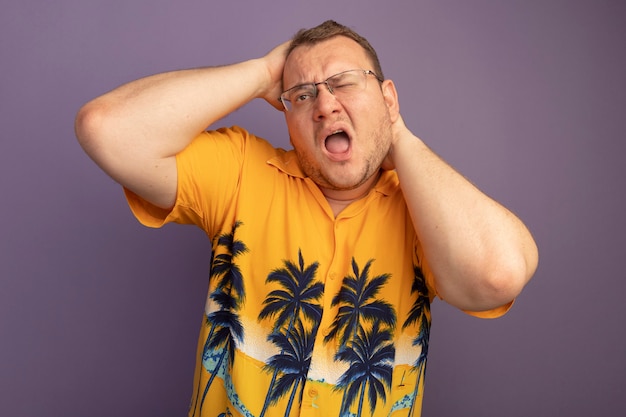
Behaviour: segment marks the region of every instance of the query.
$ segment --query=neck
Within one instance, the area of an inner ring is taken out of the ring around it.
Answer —
[[[345,190],[341,190],[325,188],[320,187],[321,190],[336,216],[344,209],[353,202],[365,197],[377,182],[381,174],[379,173],[372,176],[364,183],[353,189]]]

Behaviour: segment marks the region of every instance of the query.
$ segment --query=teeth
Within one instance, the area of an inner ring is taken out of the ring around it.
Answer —
[[[343,133],[343,130],[337,130],[333,132],[331,133],[333,134]]]

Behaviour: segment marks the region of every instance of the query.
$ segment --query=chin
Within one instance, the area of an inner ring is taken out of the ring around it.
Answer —
[[[331,178],[326,178],[330,188],[339,191],[351,191],[357,189],[367,182],[371,178],[371,174],[366,176],[359,176],[353,177],[349,179],[344,176],[337,177]]]

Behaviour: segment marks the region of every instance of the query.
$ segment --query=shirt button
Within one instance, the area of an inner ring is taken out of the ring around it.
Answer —
[[[312,388],[308,391],[308,395],[313,398],[317,397],[319,394],[317,390],[318,389]]]

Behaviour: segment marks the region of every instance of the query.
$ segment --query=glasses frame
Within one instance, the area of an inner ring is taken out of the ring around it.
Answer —
[[[335,95],[334,90],[328,83],[328,81],[337,76],[350,72],[357,71],[361,71],[367,78],[367,75],[373,75],[381,84],[384,80],[377,75],[374,71],[370,70],[360,69],[354,69],[346,70],[330,76],[326,79],[322,81],[315,83],[314,82],[308,83],[299,84],[292,87],[282,92],[278,99],[281,103],[286,112],[293,112],[293,104],[291,111],[287,103],[292,101],[285,98],[285,94],[295,89],[300,88],[307,86],[311,86],[314,93],[313,98],[314,100],[317,99],[319,92],[318,85],[325,84],[328,90],[331,94]]]

